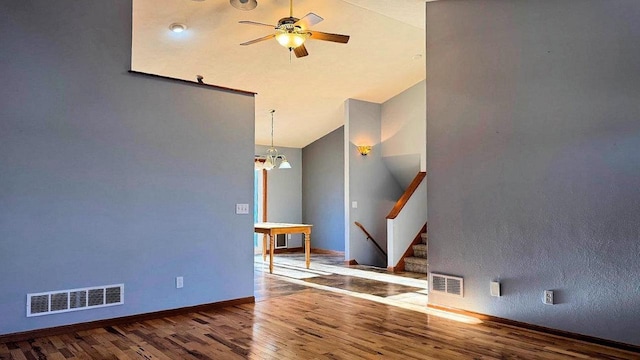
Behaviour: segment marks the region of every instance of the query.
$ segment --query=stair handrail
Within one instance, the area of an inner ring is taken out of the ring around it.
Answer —
[[[419,172],[408,187],[403,194],[398,200],[390,212],[385,219],[394,219],[398,216],[413,194],[417,189],[426,176],[426,172]]]
[[[380,246],[371,235],[364,227],[362,224],[356,221],[355,220],[355,225],[359,227],[365,234],[366,235],[368,240],[372,241],[379,251],[380,251],[386,258],[387,254]]]

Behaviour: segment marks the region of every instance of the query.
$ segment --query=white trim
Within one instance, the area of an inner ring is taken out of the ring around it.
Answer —
[[[350,205],[351,201],[350,196],[350,153],[351,149],[350,132],[349,109],[350,100],[348,98],[344,103],[344,112],[345,120],[343,138],[344,142],[344,218],[345,222],[344,225],[345,247],[344,252],[346,261],[351,260],[350,237],[351,226],[350,221],[350,213],[351,209]]]

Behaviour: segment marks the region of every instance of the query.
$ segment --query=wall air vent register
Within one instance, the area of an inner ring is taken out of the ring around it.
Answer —
[[[46,315],[82,310],[99,308],[124,304],[124,284],[118,284],[103,286],[36,293],[27,294],[27,317]]]
[[[441,293],[458,297],[463,297],[463,278],[454,276],[434,273],[430,273],[429,286],[430,284],[430,292]]]

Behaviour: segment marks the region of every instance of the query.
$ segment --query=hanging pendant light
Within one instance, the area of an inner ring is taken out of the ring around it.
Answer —
[[[247,11],[252,10],[257,7],[257,1],[255,0],[230,0],[230,4],[235,8],[241,10]]]
[[[274,116],[275,110],[268,111],[271,113],[271,146],[267,150],[265,155],[256,155],[254,159],[254,165],[255,170],[271,170],[275,168],[282,169],[291,169],[291,165],[283,154],[279,154],[278,150],[274,146],[273,136],[274,128]]]

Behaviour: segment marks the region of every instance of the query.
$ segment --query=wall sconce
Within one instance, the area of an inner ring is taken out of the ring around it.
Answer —
[[[359,153],[363,156],[365,156],[369,154],[372,148],[372,146],[364,145],[360,145],[358,146],[357,146]]]

